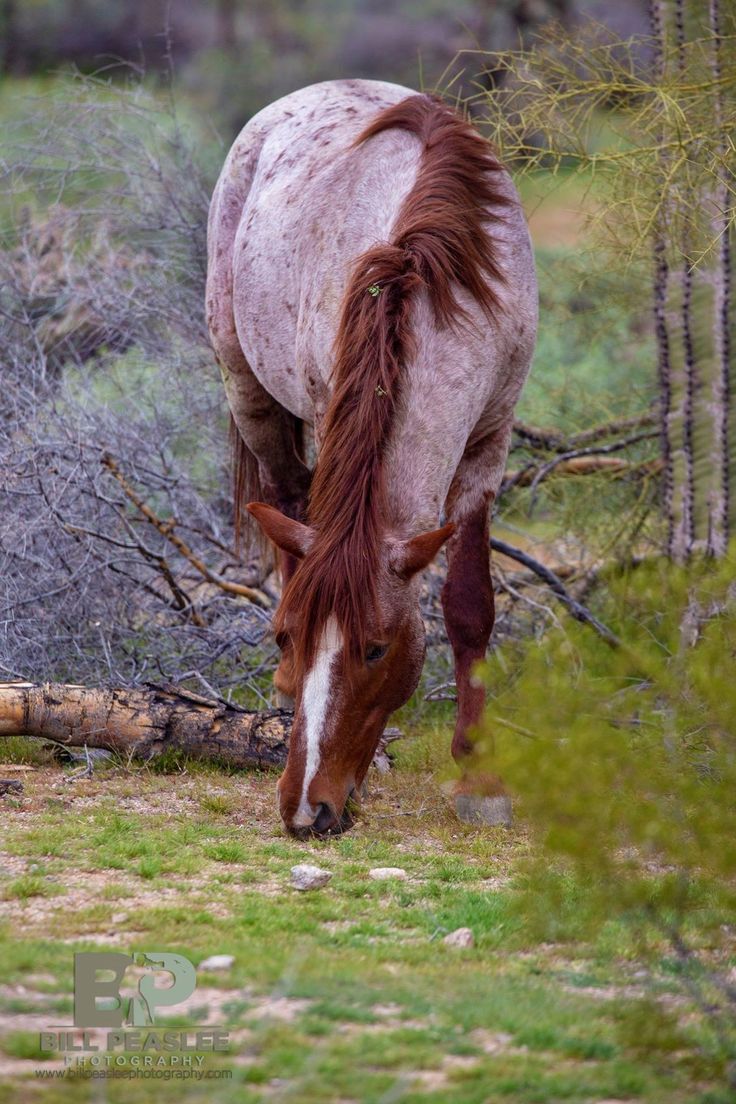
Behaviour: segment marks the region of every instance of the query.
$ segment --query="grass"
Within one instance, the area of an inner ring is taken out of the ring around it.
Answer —
[[[38,1033],[47,1024],[71,1021],[72,954],[80,949],[177,950],[197,964],[214,953],[235,956],[228,972],[202,974],[190,1011],[172,1010],[181,1029],[223,1021],[232,1033],[231,1052],[217,1061],[233,1078],[179,1087],[189,1100],[270,1100],[383,1102],[581,1101],[611,1099],[672,1102],[717,1101],[717,1071],[698,1053],[698,1019],[692,1009],[661,1005],[673,983],[664,973],[653,981],[646,1001],[631,996],[632,952],[625,929],[608,930],[597,942],[582,943],[571,926],[555,943],[538,941],[516,909],[515,874],[531,848],[523,829],[482,831],[456,823],[432,775],[446,754],[431,726],[407,741],[393,776],[373,780],[369,809],[349,835],[326,842],[300,843],[284,836],[277,822],[272,777],[235,776],[187,765],[186,774],[128,773],[119,767],[70,787],[71,809],[50,800],[60,767],[39,768],[27,778],[22,810],[3,821],[1,849],[17,875],[4,880],[0,950],[0,1063],[13,1062],[0,1088],[0,1102],[35,1100]],[[301,895],[289,887],[289,867],[300,861],[316,862],[334,872],[329,886]],[[91,1081],[45,1082],[50,1101],[93,1100]],[[152,1084],[106,1081],[107,1100],[152,1100]],[[441,937],[461,925],[473,928],[475,947],[464,951],[445,946]],[[369,869],[397,865],[407,871],[407,881],[372,882]],[[154,1093],[166,1100],[171,1085],[159,1081]],[[20,1028],[21,1015],[35,1017],[33,1029]],[[574,913],[580,902],[572,899],[560,907]],[[653,1040],[637,1023],[643,1016]]]
[[[29,898],[53,896],[60,891],[57,885],[50,884],[41,874],[30,872],[11,881],[4,887],[3,898],[7,900],[16,899],[26,902]]]

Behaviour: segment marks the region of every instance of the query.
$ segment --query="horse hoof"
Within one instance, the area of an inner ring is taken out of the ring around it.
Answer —
[[[459,820],[465,823],[473,825],[500,826],[510,826],[512,822],[512,808],[511,799],[506,795],[484,796],[461,793],[455,795],[454,801],[456,814]]]

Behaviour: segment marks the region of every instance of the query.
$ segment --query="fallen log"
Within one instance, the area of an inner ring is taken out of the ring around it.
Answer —
[[[217,762],[235,768],[282,767],[286,759],[293,715],[288,710],[276,709],[250,712],[222,701],[208,699],[182,690],[149,687],[97,689],[65,684],[2,683],[0,687],[0,736],[21,735],[44,738],[66,746],[108,749],[126,757],[150,759],[166,751],[178,752],[194,759]]]
[[[166,752],[175,752],[199,760],[239,769],[279,768],[285,766],[293,717],[290,710],[275,708],[252,712],[220,699],[214,700],[174,687],[153,686],[100,689],[68,684],[38,683],[0,683],[0,736],[24,735],[49,740],[68,747],[85,747],[109,750],[127,758],[150,760]],[[388,728],[382,736],[372,764],[383,773],[392,765],[386,747],[402,735],[396,728]]]

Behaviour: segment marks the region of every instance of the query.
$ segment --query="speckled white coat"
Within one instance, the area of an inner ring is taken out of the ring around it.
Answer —
[[[333,344],[348,274],[355,257],[376,243],[388,241],[400,207],[417,174],[421,150],[417,139],[402,131],[390,130],[353,149],[352,144],[359,131],[382,109],[415,93],[410,89],[382,82],[350,80],[322,83],[297,91],[264,109],[245,126],[229,153],[213,196],[209,222],[208,322],[234,416],[246,443],[265,466],[270,462],[259,442],[260,423],[268,414],[261,389],[253,386],[253,376],[278,405],[312,426],[319,445],[320,425],[329,395]],[[403,537],[435,525],[443,512],[451,519],[459,518],[497,491],[504,469],[514,406],[529,368],[536,333],[537,295],[532,252],[525,222],[511,178],[504,174],[503,187],[516,203],[499,211],[504,222],[492,222],[493,240],[506,281],[498,291],[508,311],[493,327],[472,301],[465,304],[476,325],[457,332],[436,329],[427,300],[417,302],[414,325],[418,338],[416,357],[405,366],[406,381],[386,463],[392,532]]]

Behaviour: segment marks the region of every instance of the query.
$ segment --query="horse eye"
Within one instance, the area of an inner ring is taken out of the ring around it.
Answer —
[[[388,645],[380,644],[371,644],[366,651],[365,659],[367,663],[371,663],[376,662],[385,656],[388,650]]]
[[[276,634],[275,640],[278,648],[283,651],[284,648],[288,645],[290,638],[288,632],[280,632]]]

